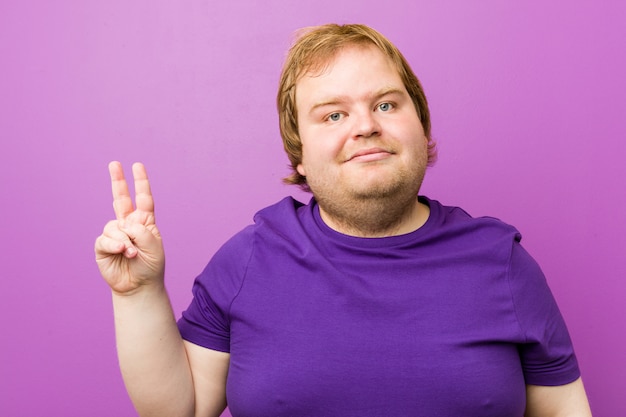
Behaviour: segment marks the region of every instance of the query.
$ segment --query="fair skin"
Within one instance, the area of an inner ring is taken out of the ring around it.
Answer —
[[[95,244],[96,260],[103,277],[112,289],[118,357],[126,387],[138,413],[143,416],[219,416],[226,406],[225,389],[229,357],[227,353],[209,350],[183,341],[178,330],[163,280],[165,259],[161,237],[155,223],[154,204],[146,172],[142,164],[134,164],[133,169],[136,195],[134,207],[120,163],[114,162],[109,165],[116,219],[108,222]]]
[[[342,233],[368,237],[404,234],[421,227],[429,216],[428,208],[416,199],[426,167],[426,139],[414,107],[393,66],[381,53],[371,48],[352,47],[342,50],[322,73],[304,75],[296,84],[298,117],[304,157],[297,170],[305,176],[320,205],[322,217],[329,226]],[[225,392],[229,355],[197,346],[181,340],[164,284],[164,255],[161,237],[155,223],[154,204],[145,168],[140,163],[133,166],[136,193],[134,206],[120,164],[114,161],[109,167],[111,176],[116,219],[108,223],[95,245],[96,259],[102,275],[112,289],[119,362],[129,394],[141,416],[218,416],[226,405]],[[591,417],[581,379],[570,384],[556,387],[527,386],[527,417]],[[345,207],[332,204],[336,200],[342,202]]]
[[[591,417],[592,415],[582,380],[580,378],[569,384],[558,386],[545,386],[527,385],[526,390],[527,402],[526,406],[525,417]]]
[[[321,72],[305,74],[298,82],[296,99],[299,131],[303,149],[303,160],[297,168],[299,173],[307,178],[307,183],[318,201],[322,217],[329,226],[342,233],[359,236],[372,237],[408,233],[422,226],[428,217],[428,209],[419,203],[415,197],[421,185],[427,162],[427,139],[412,101],[391,61],[374,47],[353,46],[340,51],[330,64]],[[582,381],[579,379],[570,384],[555,387],[527,386],[527,417],[556,416],[587,417],[591,414]],[[382,213],[395,213],[398,206],[406,208],[397,215],[400,222],[386,222]],[[353,226],[369,222],[368,213],[375,223],[367,230],[358,229]],[[338,200],[350,209],[344,212],[328,204]],[[375,200],[376,193],[382,197],[373,205],[364,203],[365,198]],[[362,214],[359,205],[367,208]]]
[[[384,236],[407,233],[420,227],[428,218],[428,207],[417,202],[417,195],[427,164],[427,139],[413,103],[400,77],[388,58],[373,47],[354,46],[341,51],[322,72],[306,73],[296,84],[296,104],[298,111],[298,123],[303,152],[303,160],[297,167],[298,172],[307,178],[307,183],[318,201],[323,219],[331,227],[345,234],[367,237]]]

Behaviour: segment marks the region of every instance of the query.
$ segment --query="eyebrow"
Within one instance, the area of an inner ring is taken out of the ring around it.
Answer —
[[[350,100],[347,95],[340,95],[339,96],[335,96],[327,100],[314,104],[309,111],[309,114],[311,114],[319,108],[327,106],[331,106],[344,103]],[[385,96],[394,94],[398,94],[403,95],[404,91],[398,88],[394,87],[381,88],[378,92],[371,95],[372,99],[377,100]]]

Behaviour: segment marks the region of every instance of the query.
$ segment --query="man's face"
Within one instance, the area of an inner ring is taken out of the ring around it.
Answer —
[[[427,165],[427,139],[413,103],[392,61],[373,46],[351,46],[340,51],[323,72],[305,74],[296,84],[296,98],[299,132],[302,143],[303,158],[297,169],[299,173],[307,178],[307,183],[322,206],[322,200],[348,199],[351,203],[360,199],[387,197],[408,188],[417,194]]]

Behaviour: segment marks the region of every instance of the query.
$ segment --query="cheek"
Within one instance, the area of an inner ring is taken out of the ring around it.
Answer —
[[[300,175],[305,175],[303,171],[310,171],[321,167],[328,168],[328,165],[335,164],[342,159],[344,155],[347,136],[338,129],[335,130],[310,128],[305,131],[301,131],[300,137],[302,145],[302,159],[297,169]]]

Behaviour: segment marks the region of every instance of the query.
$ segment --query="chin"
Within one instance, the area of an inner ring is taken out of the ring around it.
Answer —
[[[401,194],[405,194],[409,188],[407,184],[398,182],[381,182],[379,181],[374,183],[357,187],[350,190],[351,194],[360,199],[369,198],[377,199],[394,197]]]

